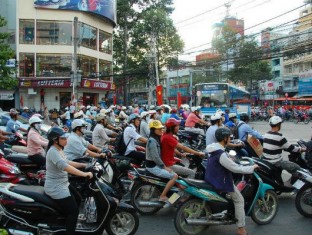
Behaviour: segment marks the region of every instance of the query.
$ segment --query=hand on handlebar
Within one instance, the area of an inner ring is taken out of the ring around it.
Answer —
[[[92,172],[85,172],[84,177],[86,177],[90,179],[94,178],[93,177],[93,176]]]
[[[253,165],[254,169],[260,168],[259,167],[259,165],[255,164]]]
[[[301,152],[306,152],[307,150],[307,148],[305,147],[301,147],[300,153]]]

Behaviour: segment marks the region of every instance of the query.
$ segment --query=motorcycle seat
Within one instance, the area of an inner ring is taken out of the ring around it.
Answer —
[[[263,159],[256,158],[256,161],[254,162],[258,162],[257,161],[263,164],[272,169],[274,169],[274,172],[281,172],[282,170],[282,169],[278,167],[266,160],[262,158]]]
[[[35,163],[31,161],[28,157],[22,156],[7,156],[6,159],[11,162],[13,163],[20,164],[35,164]]]
[[[62,207],[61,209],[58,204],[51,198],[47,195],[46,195],[44,191],[44,187],[40,186],[26,185],[16,185],[9,190],[12,191],[12,192],[26,196],[33,199],[37,202],[43,203],[43,204],[53,208],[59,211],[62,211]]]
[[[144,168],[137,168],[137,169],[140,174],[150,178],[157,179],[163,182],[168,182],[169,180],[170,179],[160,177],[156,175],[153,174],[146,169]]]
[[[126,160],[131,161],[134,159],[129,157],[128,157],[118,154],[114,154],[113,153],[112,158],[120,160]]]
[[[215,187],[207,182],[203,180],[190,179],[186,178],[187,179],[184,179],[188,184],[196,187],[201,189],[205,189],[215,191],[217,191]]]

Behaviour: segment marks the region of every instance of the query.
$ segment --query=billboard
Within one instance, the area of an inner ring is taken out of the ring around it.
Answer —
[[[107,18],[114,22],[116,25],[116,0],[34,0],[34,6],[37,8],[53,9],[66,10],[81,11],[90,12]]]

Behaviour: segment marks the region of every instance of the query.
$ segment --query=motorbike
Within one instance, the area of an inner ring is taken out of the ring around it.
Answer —
[[[27,143],[23,136],[23,134],[18,131],[15,132],[15,133],[11,135],[9,139],[5,141],[5,145],[10,146],[16,145],[21,146],[27,146]]]
[[[76,177],[77,180],[72,179],[70,183],[77,187],[76,193],[79,194],[81,201],[79,204],[79,214],[76,229],[76,234],[102,234],[104,230],[110,235],[124,234],[129,235],[135,234],[139,225],[139,219],[133,207],[123,202],[119,201],[118,195],[110,184],[101,179],[103,172],[103,168],[100,164],[96,163],[92,165],[93,179],[85,181],[79,177]],[[62,209],[49,197],[44,192],[43,186],[32,186],[16,185],[8,183],[0,183],[0,204],[2,216],[0,224],[2,228],[6,229],[9,233],[14,235],[21,234],[56,234],[66,231],[65,219],[62,213]],[[76,194],[73,194],[77,200]]]
[[[177,134],[178,137],[180,142],[184,145],[193,149],[200,151],[204,150],[206,147],[206,143],[205,136],[188,131],[184,130],[179,130]]]
[[[296,124],[300,122],[303,122],[304,124],[308,124],[310,121],[309,115],[308,114],[304,112],[305,113],[299,114],[295,114],[295,118],[294,123],[296,123]]]
[[[260,166],[258,169],[258,174],[265,184],[266,183],[267,183],[271,185],[275,190],[277,194],[280,194],[284,192],[292,192],[297,189],[295,184],[298,180],[302,180],[301,175],[296,173],[292,175],[290,181],[291,185],[285,185],[285,183],[282,177],[282,175],[283,169],[275,166],[269,162],[263,159],[257,158],[253,158],[253,160],[256,164]],[[306,159],[304,159],[302,154],[300,153],[290,153],[288,157],[289,161],[293,162],[297,164],[304,169],[308,169],[307,163]],[[298,141],[298,145],[304,146],[303,141]]]
[[[224,193],[219,193],[213,186],[202,180],[184,179],[178,179],[177,183],[181,185],[186,193],[189,194],[189,199],[182,204],[180,206],[176,212],[174,220],[175,227],[178,233],[182,235],[188,235],[201,234],[206,229],[213,225],[227,225],[236,223],[234,205],[228,194]],[[272,221],[278,212],[279,204],[278,198],[272,186],[264,183],[256,172],[250,175],[244,175],[244,182],[241,192],[244,198],[246,215],[251,217],[254,222],[261,225],[268,224]],[[253,164],[253,160],[250,158],[243,158],[240,164]]]

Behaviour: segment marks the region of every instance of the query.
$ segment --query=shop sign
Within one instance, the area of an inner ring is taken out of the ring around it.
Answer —
[[[12,91],[5,91],[1,90],[0,93],[0,100],[13,100],[14,98],[14,92]]]
[[[86,79],[82,79],[81,86],[81,87],[86,88],[94,89],[105,90],[110,90],[111,88],[111,82],[96,80]]]
[[[27,80],[23,80],[21,79],[19,83],[19,87],[30,87],[34,88],[38,87],[45,88],[67,88],[71,87],[71,83],[70,79],[43,79]]]

